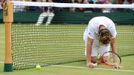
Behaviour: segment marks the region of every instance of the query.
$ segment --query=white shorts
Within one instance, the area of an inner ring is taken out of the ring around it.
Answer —
[[[100,45],[98,40],[96,40],[94,39],[91,53],[91,56],[97,56],[99,55],[97,54],[102,55],[106,52],[110,51],[110,44],[106,45]],[[84,36],[83,37],[85,44],[85,56],[86,54],[86,50],[88,38],[86,35]]]
[[[92,49],[91,56],[98,56],[98,54],[102,56],[104,53],[110,51],[110,45],[101,45],[103,46],[95,47],[97,46],[92,46]]]

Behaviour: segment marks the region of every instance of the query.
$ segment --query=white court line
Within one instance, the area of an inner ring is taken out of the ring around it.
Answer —
[[[101,68],[94,68],[95,70],[99,70],[110,71],[123,72],[130,72],[134,73],[134,70],[125,70],[117,69],[113,69]],[[60,65],[50,65],[53,67],[61,67],[68,68],[81,69],[86,69],[88,67],[84,67],[72,66]],[[4,64],[3,63],[5,62],[1,62],[0,60],[0,63]]]
[[[134,70],[125,70],[117,69],[113,69],[101,68],[94,68],[95,70],[99,70],[110,71],[123,72],[130,72],[134,73]],[[81,67],[75,66],[71,66],[59,65],[52,65],[52,67],[63,67],[68,68],[81,69],[86,69],[88,67]]]
[[[1,61],[0,60],[0,64],[3,64],[5,62]]]

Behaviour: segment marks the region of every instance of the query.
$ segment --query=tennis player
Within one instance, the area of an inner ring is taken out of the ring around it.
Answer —
[[[99,17],[95,17],[90,20],[87,27],[86,27],[83,38],[85,42],[85,52],[87,65],[89,68],[93,68],[95,67],[94,63],[96,63],[97,57],[98,54],[102,55],[106,52],[110,50],[110,46],[112,50],[112,51],[116,53],[117,52],[116,47],[116,36],[117,34],[114,22],[110,19],[108,17],[102,16],[97,16]]]

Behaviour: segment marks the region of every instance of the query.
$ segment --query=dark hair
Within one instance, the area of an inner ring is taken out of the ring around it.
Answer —
[[[112,36],[111,32],[107,29],[103,29],[99,31],[99,42],[106,45],[107,43],[108,45],[111,41]]]

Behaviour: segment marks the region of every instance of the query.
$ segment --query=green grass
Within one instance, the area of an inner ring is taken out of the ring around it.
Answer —
[[[42,61],[49,60],[46,62],[53,62],[59,60],[57,61],[61,60],[56,58],[56,57],[63,56],[62,59],[62,61],[64,60],[66,61],[71,59],[71,61],[76,59],[75,58],[79,59],[83,59],[83,57],[78,55],[84,50],[84,45],[82,39],[83,32],[85,28],[85,25],[67,25],[69,26],[61,25],[54,25],[46,27],[47,26],[40,26],[36,29],[38,30],[31,30],[33,26],[28,26],[25,25],[17,27],[19,28],[17,35],[18,34],[26,34],[28,35],[24,35],[28,37],[25,41],[33,41],[33,42],[28,44],[23,44],[21,45],[28,49],[26,51],[32,52],[31,55],[33,54],[32,58],[36,60],[31,60],[31,58],[27,61],[30,61],[36,63],[40,62],[38,61],[34,61],[41,59],[40,61]],[[35,68],[31,69],[19,70],[15,70],[12,72],[7,73],[3,72],[3,65],[1,62],[0,67],[0,75],[69,75],[67,74],[74,75],[108,75],[106,74],[113,75],[120,75],[118,74],[125,75],[133,75],[134,73],[134,67],[133,64],[134,60],[134,56],[126,56],[121,58],[123,60],[121,65],[124,66],[119,70],[113,70],[110,68],[109,68],[106,70],[101,69],[97,69],[89,70],[86,66],[86,65],[85,61],[71,63],[61,64],[59,64],[63,66],[50,66],[44,67],[40,70],[36,70]],[[133,47],[134,41],[134,26],[117,26],[118,35],[117,38],[117,44],[119,51],[119,52],[121,55],[134,54],[134,45]],[[4,27],[1,23],[0,26],[0,56],[1,54],[0,61],[3,62],[4,60],[4,43],[5,45],[4,39],[5,41],[4,32]],[[69,56],[65,57],[64,54],[62,56],[61,51],[62,51],[66,54],[71,54],[66,52],[68,52],[72,51],[71,49],[74,47],[72,46],[76,47],[78,48],[73,49],[74,51],[78,50],[78,54],[74,54],[72,53],[71,55],[76,55],[73,57],[69,57],[70,55]],[[45,44],[47,45],[47,48],[36,44],[37,46],[37,48],[30,49],[27,46],[33,47],[33,43],[34,43],[35,39],[39,39],[38,41],[39,43],[37,44]],[[17,60],[24,58],[30,57],[30,56],[17,54],[19,58]],[[49,54],[49,53],[53,53],[53,50],[57,50],[56,53],[60,53],[55,57]],[[43,54],[44,47],[45,49],[49,49],[47,52],[47,50],[45,51],[47,56],[49,57],[45,58],[41,57],[45,54]],[[38,31],[42,31],[42,33],[41,34],[37,36],[32,33],[32,31],[34,31],[38,33]],[[24,40],[23,38],[26,38],[21,36],[12,36],[14,37],[18,37],[21,38],[17,41],[20,42],[22,41],[20,40]],[[41,54],[40,57],[36,56],[36,53],[38,56],[37,50],[35,50],[39,48],[41,50],[39,54]],[[55,44],[54,40],[58,41],[56,43],[56,45],[52,45],[51,43],[53,43]],[[106,68],[108,67],[102,66],[97,66],[100,68]],[[53,34],[51,35],[43,35],[46,34],[46,30],[48,34]],[[131,71],[129,70],[133,71],[133,72],[127,72],[123,70]],[[22,47],[16,44],[17,45],[14,47]],[[72,37],[74,35],[79,38]],[[59,35],[63,35],[64,32],[65,33],[67,33],[62,36]],[[30,34],[35,37],[29,37],[30,36],[31,36]],[[18,48],[18,50],[24,50],[19,48]],[[28,34],[26,31],[30,31]],[[46,44],[49,44],[47,43],[51,44],[51,46]],[[61,49],[67,49],[64,51]],[[19,51],[16,51],[16,53],[19,53]],[[69,59],[63,59],[65,58],[71,58]],[[52,37],[51,40],[50,39],[49,41],[50,37]],[[51,58],[51,60],[47,59],[50,58]],[[62,40],[62,44],[58,44],[61,43]],[[43,42],[44,40],[45,42],[45,43]],[[78,43],[77,44],[77,45],[74,44]],[[72,45],[69,44],[73,44],[73,46]],[[71,50],[70,51],[66,51],[69,50]],[[68,29],[65,28],[67,27]],[[58,47],[60,46],[61,48]],[[15,31],[14,29],[13,31]],[[17,40],[16,38],[15,40]],[[22,53],[21,51],[20,53]],[[69,39],[70,38],[72,39]],[[32,39],[34,40],[31,40]],[[78,57],[75,57],[76,56]]]

